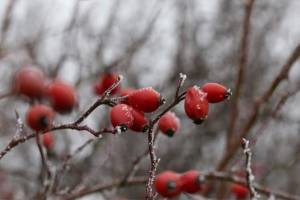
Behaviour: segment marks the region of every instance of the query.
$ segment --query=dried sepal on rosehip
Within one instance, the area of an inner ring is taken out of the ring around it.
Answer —
[[[211,103],[218,103],[230,98],[230,97],[232,94],[232,93],[231,89],[228,89],[224,86],[220,84],[216,83],[207,83],[203,85],[201,89],[203,90],[203,92],[207,93],[207,98],[210,104]]]
[[[207,97],[207,94],[202,91],[199,87],[195,86],[188,88],[186,94],[184,104],[185,112],[189,118],[193,120],[195,124],[200,124],[207,118],[209,109],[209,105]]]
[[[113,85],[118,79],[118,75],[113,73],[105,73],[101,75],[99,79],[94,85],[94,90],[95,94],[99,95],[103,95],[103,93]],[[110,94],[113,95],[119,92],[120,88],[120,85],[119,85],[113,89]]]
[[[42,142],[45,147],[47,150],[51,150],[53,148],[54,144],[54,137],[52,133],[50,132],[48,132],[42,135]]]
[[[246,199],[249,193],[249,192],[248,188],[242,185],[238,184],[232,184],[231,187],[231,191],[234,195],[237,198],[235,199],[241,200]]]
[[[49,97],[52,107],[58,112],[63,113],[67,113],[71,111],[77,104],[77,96],[74,87],[65,82],[58,80],[49,84],[48,88],[47,89],[47,93]]]
[[[190,170],[184,173],[180,176],[180,180],[182,184],[182,191],[193,194],[194,193],[200,192],[202,191],[204,187],[203,183],[204,181],[204,177],[202,176],[201,175],[199,171],[195,170]]]
[[[28,111],[27,110],[26,119],[27,123],[31,129],[35,130],[36,131],[43,131],[51,127],[53,122],[54,114],[53,109],[45,105],[35,105],[31,107],[30,107]]]
[[[152,112],[158,109],[162,102],[162,99],[160,93],[159,93],[151,87],[146,87],[148,88],[144,88],[138,89],[131,93],[128,97],[127,101],[128,105],[129,105],[136,109],[147,113]]]
[[[133,124],[130,128],[132,130],[138,132],[143,132],[147,131],[148,127],[149,121],[146,117],[143,112],[140,111],[133,108],[132,107]]]
[[[33,98],[40,98],[44,96],[45,92],[45,77],[43,72],[39,68],[26,66],[21,68],[15,73],[13,81],[13,91],[18,94],[28,96],[26,97]]]
[[[122,132],[125,132],[127,129],[132,127],[133,126],[134,118],[132,112],[132,107],[129,106],[125,104],[117,104],[119,105],[115,105],[111,110],[110,115],[111,122],[114,128],[115,126],[115,128],[119,127]]]
[[[165,197],[169,198],[178,196],[181,192],[182,186],[180,180],[180,175],[172,171],[166,171],[157,175],[157,176],[155,179],[155,183],[154,183],[156,191],[163,197]]]
[[[123,103],[127,104],[128,102],[128,98],[126,98],[136,90],[132,88],[126,88],[120,92],[120,97],[125,97],[120,101]]]
[[[172,137],[177,131],[180,127],[180,122],[178,118],[176,117],[175,113],[169,111],[160,118],[158,124],[160,130],[165,134],[170,137]]]

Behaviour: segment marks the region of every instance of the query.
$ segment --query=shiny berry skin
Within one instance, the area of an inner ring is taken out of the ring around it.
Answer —
[[[95,94],[101,95],[117,81],[118,77],[118,75],[113,73],[104,73],[100,78],[95,84],[94,86],[94,90]],[[120,88],[120,85],[117,86],[117,87],[112,90],[110,94],[113,95],[119,92]]]
[[[234,194],[236,198],[240,200],[248,198],[247,197],[249,192],[247,187],[246,189],[246,187],[239,184],[232,184],[231,186],[231,190],[233,194]]]
[[[51,104],[51,105],[55,111],[62,113],[67,113],[71,111],[77,104],[77,96],[75,90],[72,86],[65,82],[56,80],[58,81],[53,82],[48,86],[47,91]]]
[[[188,89],[186,93],[184,105],[185,111],[187,115],[187,116],[193,120],[195,124],[200,124],[207,118],[209,109],[209,105],[207,97],[207,94],[205,93],[200,89],[196,86],[195,86],[188,88]]]
[[[127,101],[129,105],[138,110],[148,113],[157,110],[161,103],[161,98],[160,94],[151,87],[146,87],[148,88],[142,88],[135,91],[129,95]]]
[[[144,113],[133,108],[132,109],[132,115],[134,119],[133,120],[133,124],[131,128],[130,129],[137,132],[145,132],[147,130],[149,121],[144,115]]]
[[[120,127],[121,129],[121,131],[125,131],[133,126],[134,118],[132,112],[132,108],[129,106],[125,104],[118,104],[111,109],[110,117],[113,127]]]
[[[36,131],[43,131],[51,127],[53,121],[54,115],[53,109],[45,105],[34,105],[27,110],[26,118],[27,124],[28,124],[30,128]]]
[[[176,117],[175,113],[171,112],[168,112],[162,116],[159,120],[158,125],[160,130],[165,134],[170,137],[172,137],[176,132],[179,128],[180,126],[180,122],[178,118]]]
[[[181,193],[181,188],[180,175],[174,172],[170,171],[166,171],[164,172],[163,172],[156,176],[155,183],[154,183],[156,191],[163,197],[167,197],[169,198],[177,196]]]
[[[224,100],[229,98],[232,94],[231,90],[226,88],[226,87],[220,84],[216,83],[207,83],[202,86],[202,90],[206,93],[207,93],[207,98],[210,104],[211,103],[218,103],[224,101]]]
[[[49,150],[53,148],[54,144],[54,138],[52,133],[50,132],[48,132],[43,135],[42,136],[42,142],[45,147],[45,148]]]
[[[193,194],[194,193],[202,191],[203,187],[203,179],[201,175],[200,177],[200,172],[196,170],[189,170],[180,176],[180,180],[182,184],[182,191]]]
[[[31,98],[40,98],[44,96],[45,90],[45,79],[44,74],[39,68],[33,67],[22,67],[15,73],[14,80],[14,89],[13,87],[15,93],[27,96]]]

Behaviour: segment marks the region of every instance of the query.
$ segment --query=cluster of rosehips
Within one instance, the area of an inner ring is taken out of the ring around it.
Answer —
[[[171,198],[179,195],[182,193],[186,193],[193,194],[201,192],[205,190],[205,185],[204,183],[205,179],[203,175],[199,171],[195,170],[190,170],[182,174],[179,174],[175,172],[171,171],[165,171],[157,175],[154,185],[157,192],[163,197]],[[232,194],[237,198],[235,199],[241,200],[246,199],[249,194],[248,188],[242,185],[235,183],[231,185],[231,190]]]
[[[203,191],[205,186],[204,183],[204,178],[200,173],[199,171],[195,170],[190,170],[182,174],[179,174],[175,172],[171,171],[166,171],[159,174],[157,176],[154,183],[156,191],[163,197],[167,197],[170,198],[175,197],[181,194],[182,193],[187,193],[192,194],[197,193]]]

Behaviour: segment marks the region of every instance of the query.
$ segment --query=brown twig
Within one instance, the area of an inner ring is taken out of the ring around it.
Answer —
[[[276,77],[274,79],[271,84],[259,99],[254,103],[251,115],[250,116],[243,127],[240,133],[235,139],[232,143],[230,148],[226,151],[224,155],[220,161],[217,166],[217,170],[224,170],[232,158],[239,147],[241,139],[247,136],[248,133],[255,123],[260,112],[261,108],[270,98],[281,82],[288,77],[288,74],[291,68],[300,56],[300,44],[298,44],[289,57],[286,63],[282,66],[280,71]]]
[[[237,119],[238,119],[239,109],[239,101],[244,81],[244,71],[247,64],[249,47],[249,38],[251,30],[251,17],[253,5],[255,1],[253,0],[245,0],[244,3],[244,8],[245,12],[243,22],[243,28],[241,36],[238,67],[237,69],[238,71],[234,89],[234,94],[232,98],[231,105],[231,109],[229,123],[229,127],[227,133],[227,148],[229,148],[235,128]]]

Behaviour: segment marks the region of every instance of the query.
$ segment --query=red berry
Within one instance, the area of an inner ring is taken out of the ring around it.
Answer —
[[[182,191],[189,193],[194,193],[202,191],[203,187],[203,181],[201,175],[200,177],[200,172],[199,172],[196,170],[190,170],[181,175],[180,180],[182,184]]]
[[[94,86],[94,90],[96,94],[101,95],[117,81],[118,77],[118,75],[111,73],[104,73],[100,78],[95,84]],[[117,86],[117,87],[112,90],[110,94],[113,95],[120,91],[120,85]]]
[[[45,81],[44,83],[45,78],[43,72],[39,69],[35,67],[23,67],[17,71],[14,78],[14,91],[18,94],[26,95],[27,96],[31,98],[40,98],[44,95],[45,89]]]
[[[155,111],[159,107],[161,103],[161,99],[160,94],[151,87],[146,87],[148,88],[142,88],[135,91],[129,95],[127,101],[129,105],[130,105],[138,110],[149,113]]]
[[[239,184],[232,184],[231,187],[232,194],[233,192],[234,194],[235,195],[237,199],[244,199],[248,196],[249,190],[248,192],[248,188],[246,188],[246,187]]]
[[[42,140],[43,144],[45,147],[45,148],[49,150],[53,148],[54,144],[54,138],[52,133],[50,132],[48,132],[43,135],[42,136]]]
[[[131,128],[131,130],[138,132],[145,132],[147,128],[148,122],[149,122],[147,118],[144,115],[144,113],[133,108],[132,108],[133,124]]]
[[[117,126],[121,127],[121,131],[126,131],[127,129],[132,127],[134,119],[132,112],[132,108],[129,106],[125,104],[119,104],[115,106],[114,106],[111,111],[110,116],[113,127],[117,127]]]
[[[180,122],[178,118],[176,117],[175,113],[171,112],[167,112],[167,113],[163,115],[160,119],[158,123],[160,130],[165,134],[170,137],[172,137],[179,128],[180,126]]]
[[[155,180],[155,186],[156,190],[161,196],[170,198],[173,197],[178,196],[181,192],[181,188],[180,175],[174,172],[170,171],[165,171],[158,175],[157,176]]]
[[[45,105],[35,105],[31,107],[30,108],[27,112],[26,117],[27,123],[30,127],[32,129],[36,131],[42,131],[47,129],[51,127],[53,121],[54,115],[54,114],[53,110],[49,107]]]
[[[194,122],[194,123],[199,124],[201,123],[207,118],[209,109],[209,104],[207,98],[207,94],[205,93],[200,89],[196,86],[188,88],[188,89],[186,93],[184,105],[185,111],[188,117],[195,121]]]
[[[231,95],[232,94],[230,89],[228,89],[224,86],[217,83],[206,83],[206,84],[202,86],[202,90],[206,93],[207,93],[207,98],[210,104],[211,103],[216,103],[226,100],[224,99],[228,99]]]
[[[48,95],[51,102],[52,107],[57,111],[62,113],[66,113],[71,111],[77,104],[77,96],[74,88],[70,85],[69,84],[62,81],[53,81],[48,87]]]

